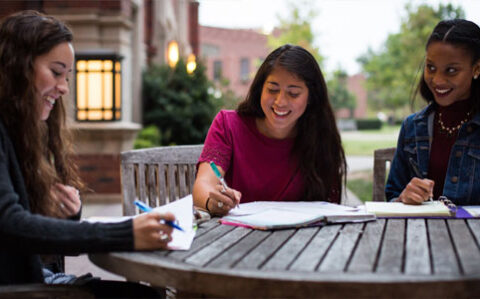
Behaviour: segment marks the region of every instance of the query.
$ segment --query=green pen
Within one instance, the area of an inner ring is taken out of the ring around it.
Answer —
[[[221,185],[222,183],[223,192],[225,192],[228,187],[224,179],[221,175],[219,170],[213,161],[212,162],[211,160],[210,165],[215,175],[220,181]],[[237,208],[239,208],[239,204],[238,203],[236,204]]]

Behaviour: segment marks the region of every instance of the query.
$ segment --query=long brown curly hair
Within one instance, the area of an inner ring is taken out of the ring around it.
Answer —
[[[44,15],[35,11],[24,11],[5,17],[0,26],[0,119],[4,124],[14,144],[17,158],[21,168],[29,197],[30,208],[32,212],[50,216],[59,216],[51,196],[51,188],[56,183],[70,185],[78,189],[82,189],[83,185],[78,177],[75,165],[72,161],[72,148],[70,135],[66,128],[66,116],[65,107],[62,99],[58,99],[47,121],[41,121],[40,116],[41,107],[36,97],[36,90],[34,84],[34,62],[37,57],[47,53],[60,43],[72,41],[73,37],[69,28],[62,22],[52,17]]]
[[[341,198],[342,184],[346,184],[346,161],[340,135],[337,128],[333,111],[329,101],[325,80],[318,64],[313,56],[306,50],[299,46],[286,44],[278,48],[269,54],[256,73],[246,98],[237,108],[238,115],[249,116],[264,119],[265,115],[261,107],[261,95],[263,86],[269,74],[277,67],[281,67],[305,81],[309,91],[309,95],[307,107],[304,113],[297,121],[297,134],[291,154],[299,158],[299,168],[306,182],[306,188],[303,199],[309,201],[327,200],[332,190],[338,190],[338,197]]]

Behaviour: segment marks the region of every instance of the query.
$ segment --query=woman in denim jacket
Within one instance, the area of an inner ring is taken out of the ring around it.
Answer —
[[[386,196],[388,200],[395,200],[410,204],[418,204],[432,197],[436,199],[443,194],[458,205],[469,205],[480,204],[480,41],[480,29],[474,22],[457,19],[442,21],[435,27],[427,42],[425,64],[422,77],[418,87],[422,96],[429,104],[426,108],[406,118],[402,125],[395,154],[386,186]]]

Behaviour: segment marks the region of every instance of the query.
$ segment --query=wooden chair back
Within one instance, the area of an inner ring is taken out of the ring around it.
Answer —
[[[123,214],[127,216],[136,215],[136,209],[133,202],[137,199],[148,204],[149,206],[154,207],[160,206],[176,200],[192,193],[196,172],[196,164],[204,145],[187,145],[185,146],[169,146],[135,150],[126,151],[121,153],[121,176],[123,200]]]
[[[387,162],[391,163],[393,159],[395,153],[396,147],[391,147],[393,148],[388,148],[378,149],[374,151],[373,188],[373,201],[386,201],[385,194],[385,184],[386,178]]]

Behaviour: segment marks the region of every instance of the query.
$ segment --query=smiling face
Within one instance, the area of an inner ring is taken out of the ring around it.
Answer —
[[[268,137],[278,139],[282,139],[295,136],[295,127],[298,119],[305,111],[308,102],[309,92],[308,88],[303,80],[281,67],[275,67],[266,79],[263,85],[261,97],[261,107],[265,115],[264,119],[257,119],[257,127],[262,134]]]
[[[427,49],[424,73],[424,79],[426,83],[433,95],[436,103],[441,106],[447,106],[459,101],[464,100],[469,98],[471,91],[472,77],[480,71],[480,61],[472,65],[472,56],[466,49],[447,43],[438,41],[430,44]]]
[[[60,43],[47,53],[34,59],[34,83],[36,91],[36,97],[40,104],[40,119],[44,121],[48,119],[50,113],[54,106],[56,101],[62,96],[68,94],[69,90],[68,83],[68,75],[72,70],[74,58],[73,46],[68,42]]]

